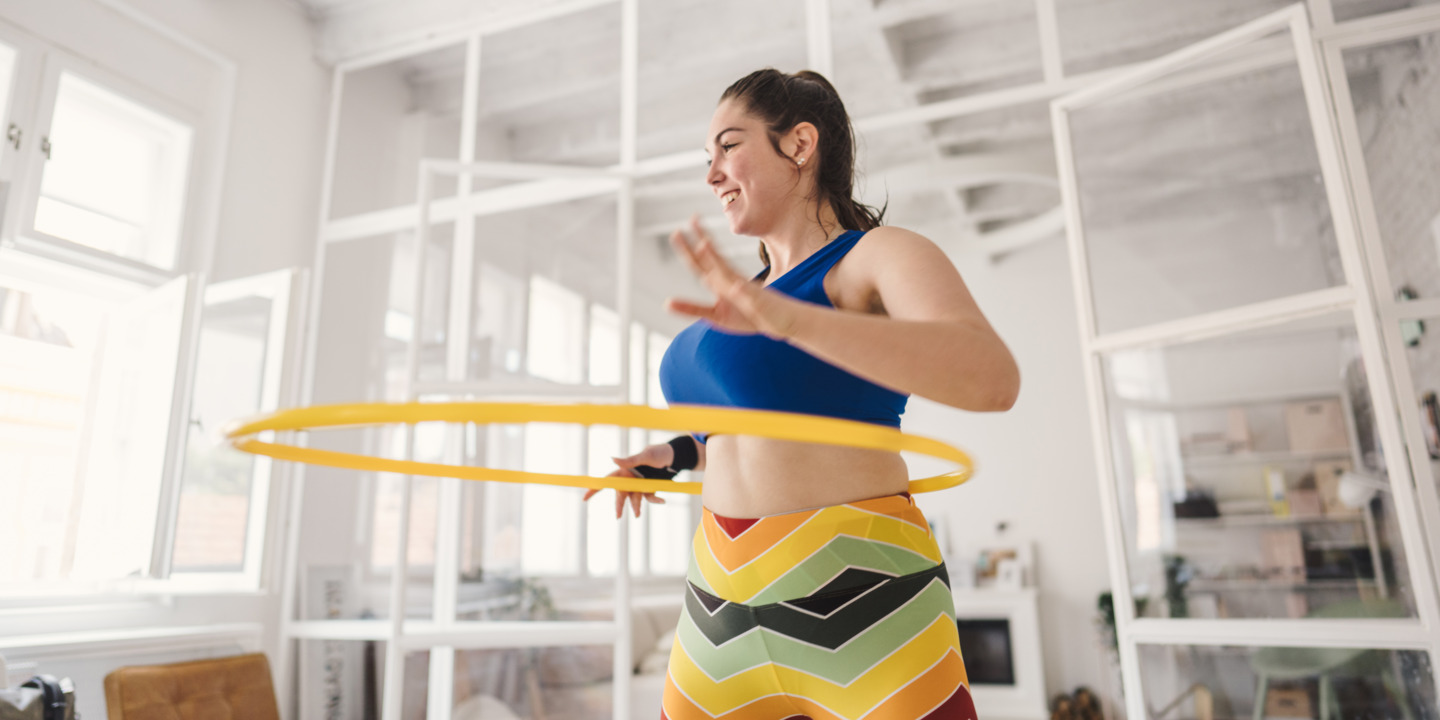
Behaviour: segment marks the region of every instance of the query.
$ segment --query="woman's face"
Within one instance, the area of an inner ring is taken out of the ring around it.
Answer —
[[[729,99],[720,104],[713,115],[706,141],[706,150],[711,158],[706,180],[729,221],[732,234],[762,238],[795,202],[793,196],[801,192],[795,163],[777,153],[769,138],[763,121],[747,112],[742,103]],[[786,140],[782,137],[781,150],[786,150]]]

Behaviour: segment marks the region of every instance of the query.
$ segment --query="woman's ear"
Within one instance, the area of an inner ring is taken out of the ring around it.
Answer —
[[[813,163],[818,147],[819,136],[818,129],[811,122],[800,122],[790,130],[782,144],[792,161],[798,161],[802,159],[807,163]]]

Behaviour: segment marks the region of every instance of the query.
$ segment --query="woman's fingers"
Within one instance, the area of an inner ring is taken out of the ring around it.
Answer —
[[[685,236],[684,231],[677,228],[670,237],[670,241],[672,246],[691,271],[698,276],[704,274],[700,266],[697,259],[696,254]]]
[[[715,308],[714,304],[706,305],[693,301],[677,298],[671,298],[667,300],[667,309],[670,311],[703,319],[713,319]]]
[[[698,240],[709,242],[712,238],[700,221],[700,216],[697,212],[690,217],[689,223],[692,231]]]

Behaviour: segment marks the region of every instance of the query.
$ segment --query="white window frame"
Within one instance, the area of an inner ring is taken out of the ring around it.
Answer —
[[[166,499],[178,494],[206,279],[196,270],[207,265],[213,252],[231,111],[235,94],[236,66],[232,61],[131,9],[115,8],[126,20],[123,32],[157,34],[194,56],[196,62],[214,64],[216,78],[215,88],[192,109],[165,95],[163,74],[140,81],[105,69],[105,64],[62,49],[63,39],[44,37],[0,20],[0,40],[17,51],[10,99],[0,130],[16,126],[21,137],[18,149],[0,136],[0,273],[22,279],[27,287],[48,287],[93,297],[97,303],[124,302],[177,278],[189,276],[186,304],[181,326],[180,353],[166,434],[166,453],[148,577],[120,579],[98,583],[73,581],[0,596],[0,608],[26,613],[75,602],[127,605],[143,598],[188,593],[252,591],[261,587],[266,526],[246,540],[263,549],[246,555],[257,563],[238,578],[167,578],[173,533],[174,507]],[[162,268],[33,231],[33,222],[44,164],[40,140],[49,135],[61,74],[68,73],[190,127],[192,132],[174,266]],[[288,335],[295,326],[294,303],[286,303],[291,308],[278,329]],[[268,523],[269,508],[258,506],[251,523]],[[293,285],[285,291],[293,298],[298,291]],[[289,354],[288,342],[279,351]]]
[[[11,211],[17,216],[16,232],[12,237],[17,246],[29,252],[99,271],[123,276],[144,284],[156,284],[183,274],[185,268],[193,267],[198,248],[185,238],[193,236],[201,171],[199,159],[203,137],[203,119],[194,112],[141,85],[109,72],[60,49],[48,48],[45,53],[43,74],[34,120],[34,137],[21,147],[25,154],[24,171]],[[182,217],[179,226],[179,236],[172,268],[165,268],[98,250],[69,240],[36,231],[34,224],[45,164],[40,142],[50,136],[61,78],[66,73],[123,97],[191,128],[193,132],[186,175]]]
[[[272,484],[286,465],[277,465],[268,457],[256,456],[252,469],[243,566],[240,571],[176,571],[172,570],[180,497],[184,477],[183,448],[193,427],[189,420],[191,405],[187,402],[181,436],[181,461],[174,474],[174,481],[165,488],[157,520],[154,562],[157,578],[148,583],[154,590],[168,592],[257,591],[262,589],[262,571],[265,566],[266,537],[271,518],[269,512]],[[210,284],[204,290],[205,306],[248,297],[261,297],[271,302],[259,405],[260,412],[278,411],[286,394],[286,359],[291,352],[290,343],[300,310],[296,301],[304,296],[304,273],[294,268]]]

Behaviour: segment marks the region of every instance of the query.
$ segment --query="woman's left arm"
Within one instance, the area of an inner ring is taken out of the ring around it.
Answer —
[[[890,226],[872,230],[856,266],[874,288],[888,316],[833,309],[792,300],[791,315],[780,336],[788,342],[847,371],[880,384],[958,408],[975,411],[1004,411],[1013,406],[1019,391],[1019,371],[1011,353],[983,315],[950,259],[931,241],[915,233]]]
[[[888,316],[839,310],[797,300],[746,281],[729,267],[701,227],[691,222],[698,241],[693,248],[679,232],[671,240],[704,283],[718,296],[711,307],[672,299],[671,309],[705,319],[730,330],[760,332],[786,341],[845,370],[876,383],[962,409],[978,411],[1003,411],[1013,406],[1019,390],[1019,371],[1011,353],[984,317],[951,261],[934,243],[916,233],[893,227],[878,228],[851,252],[863,277],[878,295]]]

